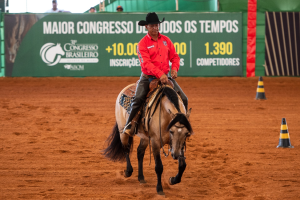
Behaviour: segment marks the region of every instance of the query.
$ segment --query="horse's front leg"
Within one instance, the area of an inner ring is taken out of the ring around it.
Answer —
[[[155,143],[152,143],[154,159],[155,159],[155,169],[157,176],[157,185],[156,190],[157,188],[157,193],[160,195],[164,195],[164,194],[161,182],[161,176],[163,172],[163,166],[160,155],[160,145],[156,145]]]
[[[124,177],[126,177],[126,178],[131,176],[133,172],[133,170],[130,159],[129,155],[130,153],[130,147],[133,139],[126,134],[121,134],[120,137],[121,137],[121,141],[123,145],[125,155],[127,164],[126,169],[125,171],[124,169]]]
[[[186,168],[186,164],[185,159],[183,152],[182,153],[182,157],[181,155],[178,159],[178,174],[174,177],[170,177],[169,182],[170,185],[173,185],[181,182],[181,180],[183,173],[184,172]]]
[[[148,141],[146,139],[142,139],[141,138],[140,143],[137,149],[138,165],[138,179],[140,183],[146,183],[145,179],[144,181],[143,168],[143,162],[145,151],[148,145]]]

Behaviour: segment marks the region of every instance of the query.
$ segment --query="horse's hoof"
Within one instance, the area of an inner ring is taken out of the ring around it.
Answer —
[[[144,180],[139,180],[140,184],[143,184],[148,183]]]
[[[162,191],[158,192],[159,195],[164,196],[166,194]]]
[[[132,175],[132,171],[131,173],[125,170],[124,171],[124,177],[127,178],[131,176]]]
[[[174,181],[175,177],[170,177],[169,182],[170,185],[174,185]]]

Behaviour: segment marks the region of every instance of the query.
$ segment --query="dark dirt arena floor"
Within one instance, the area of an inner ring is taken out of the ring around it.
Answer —
[[[189,98],[189,104],[192,108],[191,121],[195,134],[188,140],[186,156],[187,167],[180,184],[172,186],[168,185],[168,177],[176,175],[178,166],[176,161],[169,157],[161,157],[164,166],[163,179],[165,197],[156,195],[156,177],[153,156],[150,164],[149,148],[147,148],[144,163],[144,173],[147,184],[140,185],[137,179],[137,165],[136,150],[140,138],[135,137],[134,151],[131,156],[134,171],[132,177],[124,178],[125,163],[112,163],[102,156],[100,151],[105,148],[105,142],[115,122],[114,109],[117,94],[127,85],[137,81],[137,77],[112,78],[108,77],[66,78],[56,77],[54,78],[0,78],[0,199],[199,199],[245,199],[262,200],[287,199],[291,200],[300,199],[300,78],[282,77],[263,77],[267,100],[255,100],[258,78],[225,77],[219,78],[194,78],[180,77],[176,79]],[[296,148],[290,149],[277,149],[278,145],[282,118],[286,118],[291,144]]]

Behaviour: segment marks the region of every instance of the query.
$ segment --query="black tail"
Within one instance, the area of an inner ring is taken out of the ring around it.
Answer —
[[[102,151],[104,156],[110,160],[115,162],[116,161],[122,162],[126,161],[126,153],[130,153],[132,151],[133,143],[133,137],[129,137],[128,146],[126,147],[123,146],[121,142],[120,135],[120,134],[117,123],[116,122],[111,133],[107,139],[106,142],[108,146],[107,147],[107,148]]]

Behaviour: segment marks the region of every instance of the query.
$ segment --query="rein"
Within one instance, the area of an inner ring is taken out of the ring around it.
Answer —
[[[159,116],[159,121],[160,135],[161,147],[163,151],[163,154],[166,156],[164,157],[168,157],[170,152],[169,150],[168,153],[169,154],[166,154],[163,147],[163,143],[161,135],[161,106],[162,100],[162,96],[161,94],[160,98],[159,102],[160,100],[160,106],[159,111],[160,109]],[[163,87],[162,92],[163,94],[165,87],[165,85],[161,86]]]
[[[160,136],[161,145],[163,150],[163,152],[166,158],[167,157],[168,157],[170,150],[169,151],[167,155],[164,150],[163,145],[161,134],[161,106],[162,96],[161,94],[159,101],[160,106],[159,119]],[[151,164],[151,147],[150,138],[150,134],[149,137],[149,144],[150,156],[150,160],[149,167]],[[165,88],[165,86],[163,86],[162,92],[162,94]],[[149,114],[151,113],[150,111]],[[152,116],[151,117],[152,119]]]

